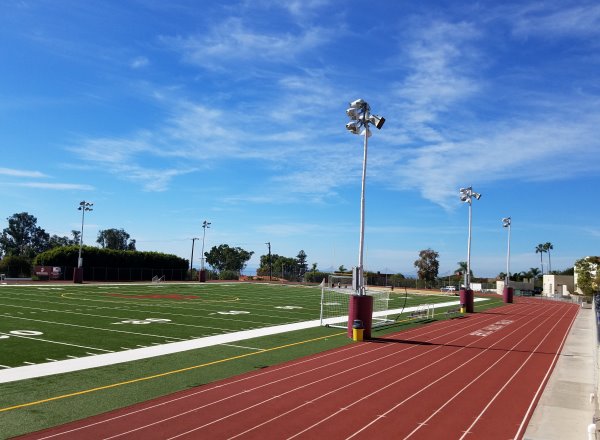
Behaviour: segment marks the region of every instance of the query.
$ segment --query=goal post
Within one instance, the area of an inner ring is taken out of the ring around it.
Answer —
[[[355,293],[351,288],[333,287],[324,287],[323,285],[321,295],[320,319],[321,325],[338,328],[347,328],[350,300]],[[388,318],[390,295],[388,290],[376,290],[371,291],[367,291],[366,294],[373,297],[373,303],[372,326],[374,328],[392,324],[394,320]],[[340,282],[340,286],[343,286],[342,280],[334,280],[334,283]],[[347,277],[351,282],[351,277]]]

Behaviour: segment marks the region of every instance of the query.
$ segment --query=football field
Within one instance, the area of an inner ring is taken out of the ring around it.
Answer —
[[[28,286],[12,285],[0,285],[0,369],[11,368],[142,348],[241,331],[319,319],[321,290],[318,286],[241,283],[158,283],[154,284],[45,284]],[[426,303],[448,301],[448,296],[428,295],[405,295],[402,291],[391,295],[389,309],[395,309]]]
[[[0,290],[0,335],[1,353],[0,368],[9,368],[134,349],[239,331],[319,318],[320,289],[314,288],[232,283],[206,284],[172,284],[160,283],[149,285],[71,285],[3,286]]]

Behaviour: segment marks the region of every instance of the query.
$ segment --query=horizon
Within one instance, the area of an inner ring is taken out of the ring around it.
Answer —
[[[293,258],[304,249],[309,267],[316,262],[319,269],[357,266],[363,138],[345,130],[348,103],[362,97],[387,122],[369,138],[366,190],[365,271],[411,275],[420,250],[431,248],[440,254],[440,276],[451,275],[467,256],[467,206],[459,200],[459,188],[471,186],[483,196],[473,202],[471,265],[474,276],[491,278],[506,270],[507,234],[501,218],[512,217],[511,274],[541,267],[537,244],[552,242],[552,271],[569,269],[581,257],[600,254],[600,207],[594,202],[600,168],[599,50],[600,6],[594,2],[480,2],[470,5],[441,1],[419,4],[387,1],[366,9],[330,0],[288,1],[227,1],[199,6],[192,1],[122,3],[113,0],[97,4],[74,2],[8,2],[0,19],[2,39],[1,101],[0,226],[15,213],[26,212],[36,217],[38,226],[61,237],[81,228],[80,200],[94,202],[94,210],[85,216],[84,244],[94,246],[99,229],[122,228],[130,234],[138,250],[171,253],[189,260],[195,236],[194,267],[198,267],[203,220],[212,222],[206,233],[205,250],[223,243],[255,252],[248,265],[256,268],[270,241],[273,253]],[[548,254],[542,264],[547,273]]]

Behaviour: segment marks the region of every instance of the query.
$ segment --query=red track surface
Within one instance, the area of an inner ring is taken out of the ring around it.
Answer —
[[[577,313],[577,306],[559,302],[519,299],[518,303],[452,320],[438,322],[419,328],[360,343],[204,386],[27,436],[28,439],[136,438],[145,439],[218,439],[233,438],[250,439],[317,438],[340,439],[352,438],[423,439],[505,439],[521,438]]]

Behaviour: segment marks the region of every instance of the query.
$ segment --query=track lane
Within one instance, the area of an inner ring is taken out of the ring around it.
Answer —
[[[424,419],[422,414],[412,416],[413,409],[429,405],[438,394],[447,402],[450,396],[464,389],[464,380],[474,380],[478,371],[484,371],[509,349],[511,366],[501,371],[512,371],[531,349],[531,342],[512,349],[499,345],[495,348],[488,346],[499,341],[508,330],[500,330],[486,337],[474,338],[470,333],[508,317],[514,321],[511,325],[538,326],[543,319],[552,319],[551,306],[540,307],[540,301],[520,301],[485,313],[477,313],[465,319],[439,322],[424,327],[390,335],[382,340],[353,345],[285,364],[159,399],[135,407],[113,412],[55,429],[45,431],[25,437],[32,438],[113,438],[286,438],[296,435],[298,439],[328,435],[332,438],[345,438],[375,420],[365,431],[371,428],[380,435],[388,425],[393,427],[408,418],[415,418],[415,423],[408,432]],[[476,362],[482,366],[469,372],[469,378],[451,374],[447,375],[443,393],[430,386],[425,393],[421,389],[458,366],[462,362]],[[410,397],[411,404],[398,415],[392,414],[382,417],[392,406],[416,393],[418,397]],[[518,399],[524,401],[525,411],[547,370],[542,370],[541,378]],[[435,423],[444,425],[447,415],[441,410]],[[504,407],[489,407],[489,414],[495,414]],[[558,333],[567,332],[570,326],[562,323]],[[444,438],[460,438],[460,433],[455,437],[446,430]],[[556,344],[541,349],[556,352]],[[323,421],[324,413],[337,415]],[[500,377],[496,380],[506,381],[506,375]],[[499,389],[492,386],[488,394]],[[355,402],[372,393],[360,403]],[[477,423],[473,429],[480,429]],[[479,353],[484,353],[472,360]]]

